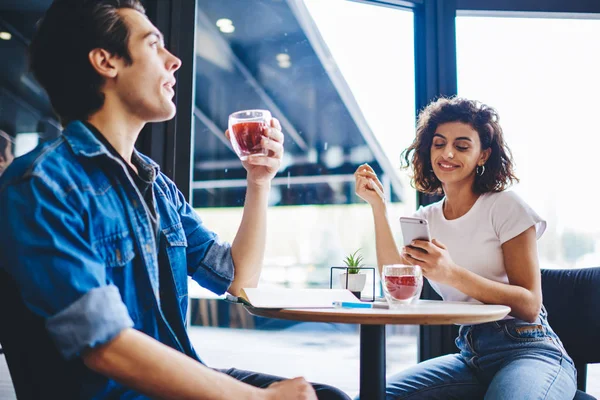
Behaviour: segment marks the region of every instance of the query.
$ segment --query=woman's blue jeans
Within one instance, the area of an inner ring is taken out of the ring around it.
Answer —
[[[533,324],[517,319],[511,319],[476,325],[462,325],[455,343],[461,352],[425,361],[389,378],[387,384],[387,399],[442,399],[529,400],[537,399],[572,400],[576,391],[576,372],[573,362],[566,352],[560,340],[547,323],[546,312],[543,306],[540,315]]]

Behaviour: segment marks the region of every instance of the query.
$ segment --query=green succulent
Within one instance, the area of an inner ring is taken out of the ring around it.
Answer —
[[[349,274],[358,274],[362,265],[363,257],[357,253],[362,249],[358,249],[353,253],[347,256],[344,260],[344,262],[348,268],[348,270],[347,270]]]

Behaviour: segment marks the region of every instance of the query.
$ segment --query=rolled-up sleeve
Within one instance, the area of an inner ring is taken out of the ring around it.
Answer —
[[[177,189],[177,197],[179,213],[188,243],[187,254],[188,274],[203,287],[219,295],[225,293],[234,279],[234,266],[230,244],[219,239],[218,235],[206,228],[197,214],[185,200],[182,194]]]
[[[30,310],[46,320],[46,328],[61,354],[68,360],[79,356],[83,350],[103,344],[111,340],[124,329],[132,327],[133,323],[117,289],[107,278],[105,265],[92,248],[83,200],[78,200],[76,192],[69,197],[51,181],[38,176],[33,176],[23,181],[4,187],[0,192],[0,267],[6,270],[16,283],[25,303]]]
[[[79,355],[84,348],[91,348],[109,341],[117,335],[124,329],[133,326],[133,322],[130,317],[126,308],[122,301],[118,288],[112,284],[104,287],[93,288],[79,299],[55,315],[47,319],[46,325],[47,329],[65,358],[69,359]]]

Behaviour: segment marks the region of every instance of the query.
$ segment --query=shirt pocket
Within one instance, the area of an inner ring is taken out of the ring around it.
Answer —
[[[104,237],[98,240],[94,244],[94,248],[104,261],[107,267],[112,268],[116,268],[123,267],[132,261],[135,257],[135,248],[133,239],[132,239],[127,231],[120,233]]]
[[[135,249],[135,242],[128,232],[122,232],[101,238],[94,242],[93,246],[99,257],[104,261],[106,268],[106,284],[112,284],[118,287],[122,299],[127,307],[132,318],[136,320],[139,313],[139,307],[138,302],[140,298],[137,292],[137,284],[134,272],[134,260],[136,256]]]
[[[188,243],[181,223],[178,223],[162,230],[165,238],[166,250],[178,298],[180,299],[187,296],[188,292],[187,281],[187,249]]]

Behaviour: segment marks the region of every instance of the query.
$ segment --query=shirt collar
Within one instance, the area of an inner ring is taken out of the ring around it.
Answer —
[[[69,123],[63,131],[64,138],[73,150],[75,154],[86,157],[91,158],[103,155],[107,155],[111,156],[110,152],[106,147],[83,122],[77,120]],[[159,165],[149,158],[143,155],[135,149],[132,156],[143,168],[152,169],[154,173],[153,176],[156,177],[160,170]]]

